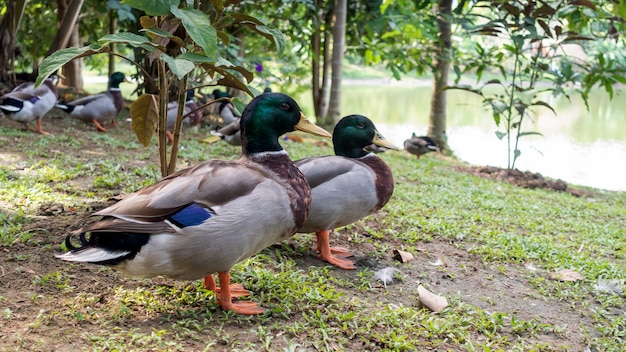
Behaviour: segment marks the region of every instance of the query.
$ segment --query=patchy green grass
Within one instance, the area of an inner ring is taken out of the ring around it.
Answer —
[[[155,148],[141,148],[125,124],[104,134],[95,132],[89,124],[57,119],[49,126],[54,135],[40,136],[0,123],[0,350],[65,350],[78,348],[95,351],[128,350],[180,351],[197,350],[264,351],[352,350],[383,351],[442,350],[495,351],[566,351],[570,350],[621,351],[626,340],[626,316],[623,292],[598,289],[600,282],[609,281],[622,288],[626,277],[626,193],[588,190],[593,196],[577,198],[567,193],[517,188],[506,183],[479,178],[462,170],[468,166],[432,153],[418,160],[404,152],[387,152],[380,156],[392,166],[396,182],[394,197],[381,212],[341,229],[330,241],[352,249],[359,270],[346,272],[326,265],[312,251],[314,236],[304,233],[268,248],[232,268],[233,282],[241,282],[267,311],[263,316],[243,317],[216,309],[216,296],[203,288],[200,281],[184,282],[163,278],[130,280],[107,268],[63,263],[54,258],[65,235],[82,225],[90,213],[111,203],[108,198],[129,192],[160,179]],[[180,156],[180,168],[211,158],[237,159],[239,149],[220,143],[209,145],[200,141],[208,133],[202,129],[188,132]],[[417,283],[448,299],[450,305],[438,315],[418,305]],[[284,141],[284,145],[293,159],[332,153],[332,148]],[[403,272],[387,288],[372,279],[374,272],[390,265]],[[585,276],[578,282],[562,282],[554,279],[552,273],[567,268]],[[402,264],[393,258],[393,249],[409,250],[417,259]]]

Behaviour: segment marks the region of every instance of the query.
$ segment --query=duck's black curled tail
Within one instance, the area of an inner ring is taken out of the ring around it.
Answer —
[[[69,252],[60,255],[56,255],[57,258],[68,261],[81,262],[85,262],[103,265],[115,265],[127,260],[134,258],[144,245],[149,242],[149,234],[120,232],[87,232],[78,234],[80,246],[75,246],[72,242],[73,234],[68,235],[65,239],[65,244]]]

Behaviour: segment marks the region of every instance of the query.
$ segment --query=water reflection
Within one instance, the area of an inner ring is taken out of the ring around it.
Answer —
[[[525,130],[542,132],[543,137],[523,137],[519,148],[523,152],[516,165],[517,169],[543,173],[547,177],[560,178],[571,183],[612,190],[626,191],[626,169],[623,165],[626,154],[626,121],[624,91],[618,92],[611,102],[607,93],[599,91],[591,94],[588,111],[578,95],[572,95],[570,100],[564,97],[556,98],[547,95],[543,99],[554,107],[558,115],[545,108],[539,108],[525,124]],[[342,91],[342,114],[363,114],[372,119],[387,138],[399,146],[413,133],[426,134],[431,93],[429,82],[404,82],[399,85],[394,82],[361,82],[357,85],[345,84]],[[489,111],[483,107],[480,97],[464,91],[448,91],[448,137],[450,146],[459,158],[472,164],[506,167],[506,144],[495,137],[496,128]],[[310,95],[306,94],[299,99],[308,115],[312,115]]]

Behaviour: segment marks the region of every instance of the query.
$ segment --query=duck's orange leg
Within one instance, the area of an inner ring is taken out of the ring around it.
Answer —
[[[173,141],[174,137],[172,132],[168,130],[166,130],[166,134],[169,142],[169,145],[172,145],[173,143]]]
[[[259,307],[257,303],[251,301],[233,302],[230,287],[230,276],[228,272],[218,272],[221,290],[219,298],[218,303],[223,310],[232,310],[239,314],[249,315],[260,314],[264,313],[265,309]]]
[[[104,127],[103,128],[100,124],[96,119],[92,119],[93,124],[94,124],[99,132],[107,132],[107,131]]]
[[[229,287],[231,294],[231,296],[236,298],[241,297],[249,296],[250,292],[244,288],[242,284],[230,284]],[[205,288],[218,294],[222,293],[221,292],[221,288],[216,285],[213,274],[205,276],[204,280],[204,284]],[[221,285],[221,280],[220,283]]]
[[[41,122],[41,118],[38,118],[36,119],[37,123],[37,128],[36,132],[40,134],[47,135],[48,135],[51,133],[43,131],[42,128]]]
[[[323,230],[316,232],[317,242],[316,250],[320,251],[319,258],[320,258],[342,269],[351,270],[357,269],[356,268],[353,262],[349,260],[338,258],[341,257],[345,257],[352,256],[348,249],[341,247],[330,247],[329,240],[329,230]]]

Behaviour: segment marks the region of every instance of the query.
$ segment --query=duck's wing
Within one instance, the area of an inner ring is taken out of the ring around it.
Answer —
[[[115,232],[129,232],[152,233],[161,231],[172,232],[172,223],[180,222],[186,226],[194,222],[205,220],[213,214],[219,215],[219,206],[245,196],[250,193],[261,183],[266,181],[271,175],[259,167],[237,161],[229,161],[213,160],[171,175],[150,186],[144,188],[128,196],[119,202],[94,214],[100,216],[110,217],[81,229],[81,232],[97,230],[103,230]]]
[[[310,185],[312,189],[326,183],[331,182],[339,176],[345,175],[350,172],[358,168],[362,168],[363,164],[356,160],[339,156],[322,156],[318,157],[306,158],[294,162],[298,168],[302,171]]]
[[[84,106],[99,101],[106,99],[113,99],[105,92],[101,93],[100,93],[93,95],[80,98],[67,103],[66,105],[75,106]]]

